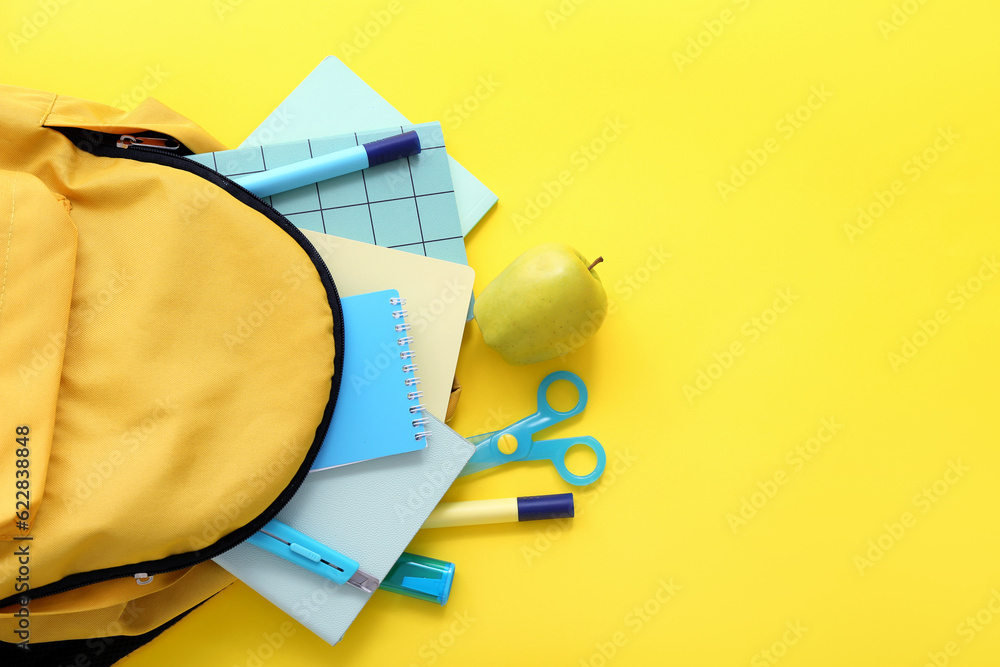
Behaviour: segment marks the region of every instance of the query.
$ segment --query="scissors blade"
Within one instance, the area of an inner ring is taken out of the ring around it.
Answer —
[[[476,449],[472,456],[460,472],[459,477],[482,471],[499,465],[500,461],[497,461],[491,456],[489,434],[485,434],[488,436],[476,446]]]
[[[490,438],[498,432],[495,431],[493,432],[489,432],[473,436],[465,439],[473,445],[477,445],[485,440]]]

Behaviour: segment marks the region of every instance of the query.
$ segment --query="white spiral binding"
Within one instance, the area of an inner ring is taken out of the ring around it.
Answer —
[[[423,391],[416,390],[407,392],[407,400],[416,401],[423,397]],[[415,428],[428,425],[429,421],[426,417],[419,417],[412,420],[411,424]],[[421,413],[425,408],[425,404],[419,402],[410,406],[409,413],[414,414]],[[420,384],[420,378],[415,376],[404,379],[404,386],[413,387]],[[409,331],[413,326],[404,322],[394,325],[394,329],[398,333]],[[403,373],[416,373],[418,364],[413,363],[407,363],[402,366]],[[397,346],[404,346],[413,342],[413,336],[406,335],[397,339]],[[401,350],[399,359],[408,360],[414,358],[414,352],[410,350]],[[397,297],[390,297],[390,304],[396,306],[404,306],[407,300]],[[396,319],[406,318],[407,311],[403,309],[393,311],[392,316]],[[415,440],[420,440],[426,438],[430,435],[429,431],[421,430],[414,435]]]

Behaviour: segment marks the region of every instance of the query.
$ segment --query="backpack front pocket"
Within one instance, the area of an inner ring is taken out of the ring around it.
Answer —
[[[77,250],[77,230],[68,213],[70,203],[51,192],[32,174],[0,170],[0,370],[0,510],[0,539],[9,540],[28,537],[44,493],[53,436],[57,400],[67,337]],[[12,594],[6,584],[0,596]]]

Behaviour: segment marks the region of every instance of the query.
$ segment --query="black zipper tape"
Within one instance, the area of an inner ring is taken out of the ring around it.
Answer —
[[[238,184],[208,167],[182,156],[193,154],[183,143],[176,149],[157,149],[134,144],[127,148],[117,147],[120,136],[75,128],[51,128],[62,133],[80,149],[99,157],[124,158],[180,169],[196,175],[221,188],[245,205],[264,215],[287,233],[307,252],[322,280],[333,315],[335,350],[340,359],[344,358],[344,334],[343,313],[338,291],[327,266],[314,247],[298,228],[272,206]],[[327,432],[340,389],[342,373],[335,367],[330,396],[322,419],[305,460],[290,483],[267,509],[250,522],[203,549],[154,560],[69,575],[56,582],[31,589],[27,595],[28,599],[36,599],[101,582],[140,574],[155,575],[184,569],[213,558],[244,542],[273,518],[289,501],[301,485],[313,464]],[[23,594],[16,594],[0,600],[0,607],[18,603]],[[158,133],[143,133],[135,136],[174,139]]]

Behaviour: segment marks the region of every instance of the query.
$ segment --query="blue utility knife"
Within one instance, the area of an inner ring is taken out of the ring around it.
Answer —
[[[260,530],[252,535],[248,541],[258,547],[264,549],[289,561],[341,585],[346,583],[370,594],[380,586],[380,580],[359,569],[359,563],[307,536],[295,529],[277,520],[272,520]]]

